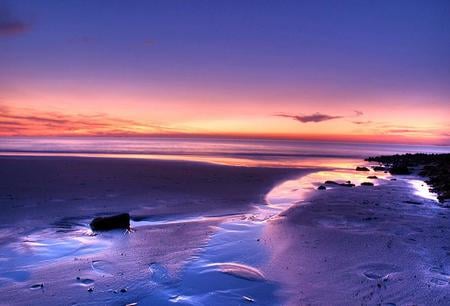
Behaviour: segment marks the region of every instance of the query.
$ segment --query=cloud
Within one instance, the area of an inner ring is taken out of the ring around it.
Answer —
[[[16,35],[20,34],[29,30],[30,26],[29,24],[24,22],[13,16],[8,8],[4,6],[0,6],[0,36],[9,36]]]
[[[67,119],[61,119],[45,117],[34,116],[34,115],[29,116],[13,115],[5,113],[0,113],[0,118],[5,119],[9,119],[18,120],[15,122],[20,122],[20,120],[30,121],[34,121],[46,123],[61,124],[67,123]]]
[[[25,135],[139,135],[159,133],[164,134],[168,134],[181,131],[172,129],[164,126],[142,122],[134,120],[112,117],[106,114],[75,114],[71,115],[55,112],[45,112],[28,109],[24,109],[4,106],[0,105],[0,136]]]
[[[324,114],[317,112],[312,114],[306,115],[302,114],[298,115],[294,115],[290,114],[282,113],[275,114],[275,116],[281,117],[290,118],[302,123],[317,123],[325,121],[350,117],[358,117],[363,115],[363,112],[358,110],[354,110],[355,115],[342,116],[344,115],[334,115]]]
[[[296,115],[282,114],[278,114],[275,116],[290,118],[300,122],[305,123],[316,122],[314,123],[325,121],[342,118],[342,116],[334,116],[325,114],[317,113],[319,112],[309,115]]]
[[[372,121],[368,120],[366,121],[352,121],[353,124],[362,125],[367,125],[372,123]]]
[[[434,135],[438,132],[434,129],[430,128],[426,129],[428,128],[420,129],[422,128],[392,128],[394,129],[389,129],[385,131],[386,133],[393,134],[413,134],[430,135]]]
[[[391,129],[386,131],[389,131],[387,132],[394,133],[415,133],[421,130],[415,129]]]
[[[428,126],[418,127],[402,125],[388,124],[379,124],[376,128],[384,134],[389,135],[399,135],[410,136],[433,137],[448,137],[449,135],[445,135],[445,128],[438,126]]]

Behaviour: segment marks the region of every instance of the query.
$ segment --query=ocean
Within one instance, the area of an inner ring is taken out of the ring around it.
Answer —
[[[283,166],[311,166],[335,164],[342,159],[363,159],[373,155],[411,153],[421,152],[426,153],[450,153],[450,146],[390,144],[351,142],[330,142],[287,140],[262,140],[211,138],[134,137],[2,137],[0,141],[0,155],[78,156],[91,157],[164,159],[209,162],[228,165],[243,166],[268,166],[272,167]]]

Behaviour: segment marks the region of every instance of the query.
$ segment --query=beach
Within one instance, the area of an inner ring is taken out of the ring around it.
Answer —
[[[306,199],[284,212],[282,217],[269,222],[263,240],[273,255],[268,268],[268,276],[284,284],[283,296],[287,297],[286,305],[446,305],[450,303],[449,285],[450,277],[450,235],[449,224],[450,213],[448,207],[440,207],[435,200],[425,198],[415,194],[416,190],[411,185],[412,178],[400,177],[395,181],[385,180],[375,187],[361,186],[355,188],[339,187],[321,192],[316,192]]]
[[[189,162],[93,158],[37,157],[1,157],[0,162],[0,175],[2,179],[0,187],[2,213],[1,218],[0,254],[2,263],[0,274],[0,290],[6,302],[16,305],[44,304],[99,303],[122,305],[138,300],[158,289],[161,280],[152,281],[151,263],[158,263],[162,270],[156,273],[175,277],[186,263],[199,253],[221,222],[229,215],[239,215],[262,203],[267,192],[286,177],[298,176],[307,171],[295,169],[231,167]],[[143,225],[136,225],[133,232],[125,234],[121,231],[93,236],[89,229],[89,222],[97,215],[109,215],[126,211]],[[93,292],[88,292],[88,288],[95,288]],[[170,303],[167,298],[161,302]]]
[[[411,304],[442,305],[449,303],[450,254],[449,209],[438,204],[431,194],[420,194],[423,181],[418,177],[398,176],[394,182],[391,175],[381,172],[360,173],[353,166],[338,169],[318,167],[291,168],[230,166],[184,161],[83,157],[5,156],[0,158],[0,202],[2,208],[0,234],[0,291],[5,305],[123,305],[136,303],[140,305],[244,305],[250,303],[257,305],[397,305]],[[129,212],[132,220],[131,231],[91,232],[89,222],[95,217]],[[352,181],[356,187],[327,186],[326,190],[316,190],[325,180]],[[372,186],[359,186],[371,174],[379,175]]]
[[[450,17],[450,1],[190,1],[26,1],[0,0],[0,306],[152,306],[156,305],[209,306],[372,306],[450,306]]]

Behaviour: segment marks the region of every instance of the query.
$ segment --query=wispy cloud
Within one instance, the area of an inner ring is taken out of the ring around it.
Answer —
[[[27,31],[30,27],[30,24],[23,21],[12,15],[12,14],[9,8],[3,5],[4,6],[0,6],[0,36],[6,36],[17,35]]]
[[[355,117],[362,116],[364,112],[358,111],[354,111],[355,115],[346,116],[342,115],[333,115],[325,114],[317,112],[312,114],[310,114],[304,115],[306,114],[295,115],[283,113],[279,113],[275,115],[281,117],[290,118],[302,123],[312,123],[310,122],[316,123],[320,122],[349,117]]]
[[[435,135],[439,135],[439,130],[435,128],[392,128],[384,131],[385,133],[390,134],[399,134],[406,135],[411,134],[420,135],[428,135],[432,136]]]
[[[405,129],[400,128],[396,129],[392,129],[386,131],[388,132],[391,133],[412,133],[423,132],[423,130],[417,129]]]
[[[367,125],[372,123],[373,122],[369,120],[365,121],[359,121],[355,120],[357,121],[352,121],[353,124],[360,125]]]
[[[139,135],[157,133],[167,134],[181,131],[172,129],[166,126],[126,119],[113,117],[106,114],[77,114],[71,115],[55,112],[43,112],[30,109],[24,109],[2,106],[0,104],[0,135],[6,136],[9,135]]]
[[[305,123],[316,122],[314,123],[325,121],[341,118],[343,117],[341,116],[336,116],[319,113],[318,112],[313,114],[307,115],[292,115],[286,114],[280,113],[282,114],[276,114],[276,116],[290,118],[300,122]]]
[[[396,135],[412,137],[447,137],[450,135],[445,135],[445,130],[449,128],[447,127],[433,125],[425,126],[416,126],[402,125],[383,122],[377,122],[367,121],[360,124],[367,124],[372,132],[374,133],[386,135]],[[356,121],[352,123],[358,124]]]

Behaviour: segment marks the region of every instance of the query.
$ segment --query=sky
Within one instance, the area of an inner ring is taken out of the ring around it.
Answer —
[[[232,1],[194,1],[184,0],[144,1],[0,0],[0,136],[112,136],[166,135],[248,137],[441,144],[450,144],[450,0],[334,1],[317,0],[303,1]]]

